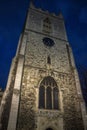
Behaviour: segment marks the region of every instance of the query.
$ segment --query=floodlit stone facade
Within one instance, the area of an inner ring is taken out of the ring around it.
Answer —
[[[21,35],[19,40],[17,52],[15,57],[13,60],[10,72],[6,89],[5,93],[4,93],[0,109],[1,110],[0,115],[1,117],[0,122],[0,126],[1,130],[87,130],[86,125],[86,121],[84,101],[82,95],[77,71],[75,65],[71,48],[68,42],[67,38],[64,24],[64,20],[61,14],[57,16],[46,11],[35,8],[31,3],[26,20],[24,30]],[[43,91],[39,88],[43,87]],[[54,82],[57,86],[55,88]]]
[[[3,94],[2,88],[0,88],[0,103],[1,105],[1,101]]]

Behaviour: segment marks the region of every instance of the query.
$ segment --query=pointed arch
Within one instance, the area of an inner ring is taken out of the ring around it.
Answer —
[[[59,101],[58,96],[58,91],[59,93],[58,88],[56,81],[54,80],[55,79],[49,76],[47,77],[45,77],[42,81],[39,88],[39,108],[42,109],[40,108],[47,109],[59,109],[59,104],[58,106],[59,102],[58,104]]]
[[[51,64],[51,59],[49,55],[47,58],[47,63],[50,64]]]

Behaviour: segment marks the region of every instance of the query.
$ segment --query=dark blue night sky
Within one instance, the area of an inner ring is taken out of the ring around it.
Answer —
[[[34,0],[34,4],[38,7],[42,8],[44,10],[48,10],[57,14],[61,11],[65,20],[65,24],[67,32],[69,42],[73,50],[74,55],[77,67],[81,69],[81,67],[86,69],[83,70],[87,70],[87,0]],[[28,7],[29,7],[30,0],[0,0],[0,87],[5,88],[9,71],[11,62],[13,57],[15,56],[16,49],[17,47],[18,41],[20,34],[22,31],[26,15]],[[83,71],[80,72],[80,73],[81,74]]]

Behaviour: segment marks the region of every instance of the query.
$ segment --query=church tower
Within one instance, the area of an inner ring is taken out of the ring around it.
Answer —
[[[63,16],[62,16],[61,12],[59,15],[51,14],[47,11],[44,11],[40,9],[35,8],[31,3],[27,16],[25,24],[24,29],[20,37],[16,54],[12,62],[10,72],[6,89],[1,103],[0,112],[0,126],[1,130],[87,130],[86,125],[84,101],[81,92],[79,80],[73,57],[72,51],[67,39]]]

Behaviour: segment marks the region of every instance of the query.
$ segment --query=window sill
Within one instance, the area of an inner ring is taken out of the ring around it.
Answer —
[[[45,109],[39,109],[37,113],[38,115],[38,116],[42,117],[40,116],[45,117],[53,117],[51,118],[57,117],[55,118],[59,117],[62,118],[63,117],[63,113],[59,110],[49,109],[51,110]]]

